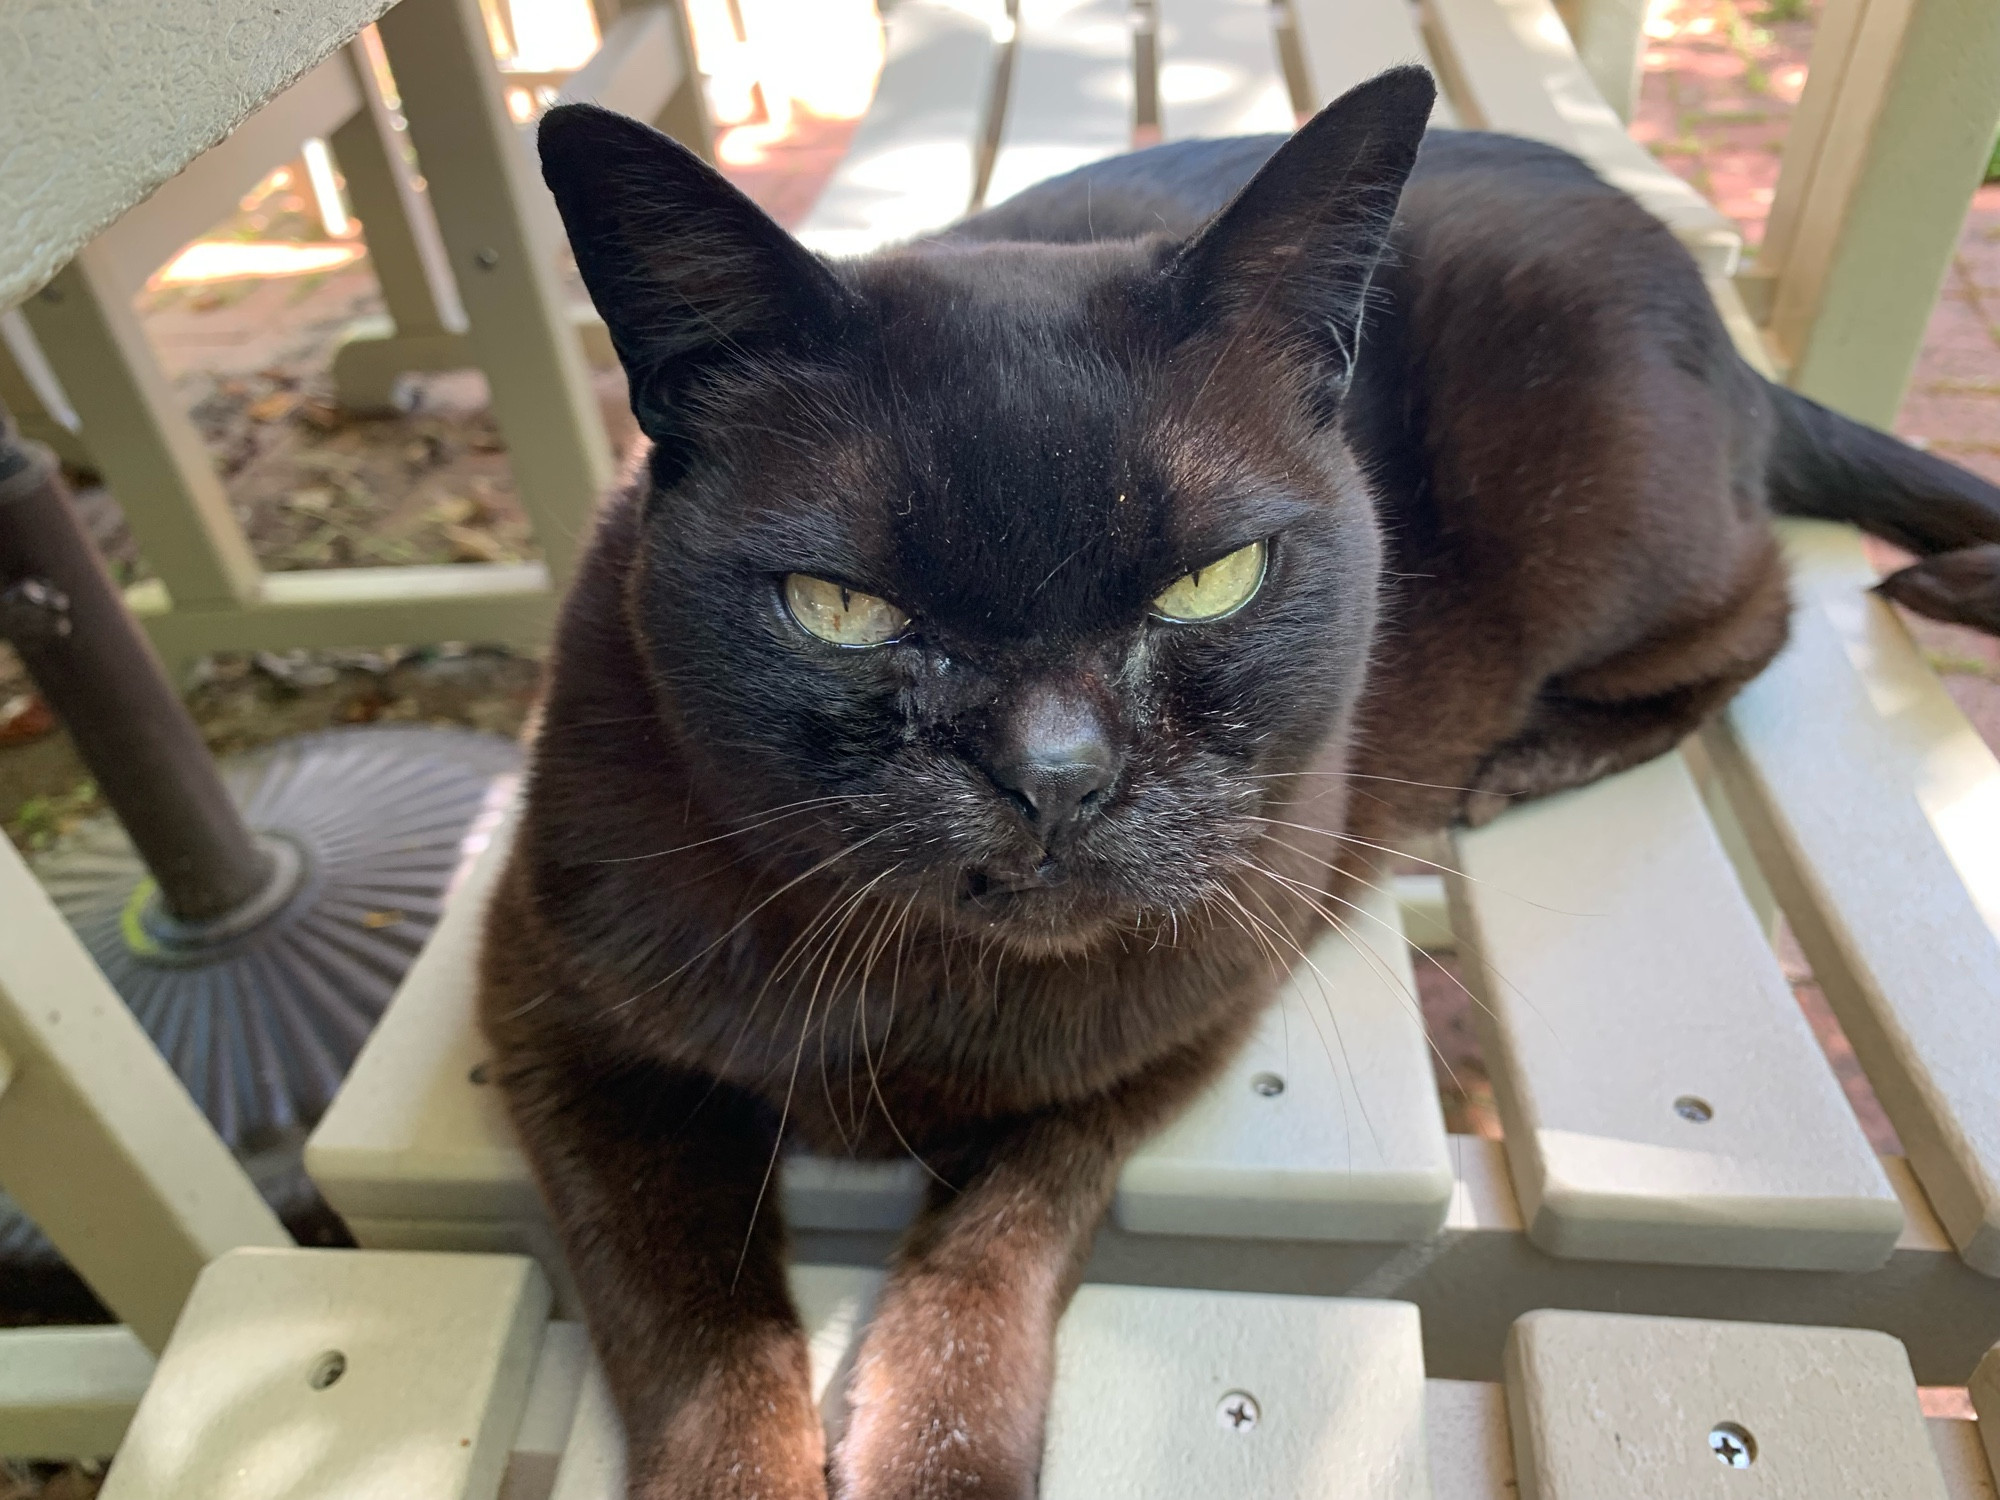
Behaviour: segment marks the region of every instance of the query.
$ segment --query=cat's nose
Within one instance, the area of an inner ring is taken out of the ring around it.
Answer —
[[[1121,760],[1102,717],[1086,699],[1070,694],[1044,691],[1017,706],[988,766],[988,774],[1014,805],[1046,850],[1095,814],[1118,775]]]

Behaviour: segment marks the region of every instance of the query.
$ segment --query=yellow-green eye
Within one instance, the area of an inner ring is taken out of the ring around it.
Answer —
[[[1200,569],[1182,577],[1153,600],[1152,613],[1165,620],[1184,623],[1216,620],[1239,609],[1257,593],[1266,572],[1267,543],[1258,541],[1231,553]]]
[[[785,595],[790,612],[803,629],[820,639],[844,647],[871,647],[888,643],[900,637],[911,623],[907,614],[888,601],[814,576],[792,573],[785,579]]]

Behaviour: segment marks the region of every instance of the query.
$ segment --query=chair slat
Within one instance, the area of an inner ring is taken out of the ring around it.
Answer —
[[[102,1492],[102,1500],[212,1500],[218,1496],[283,1496],[287,1500],[352,1500],[356,1497],[424,1496],[428,1500],[494,1500],[520,1422],[549,1312],[548,1285],[533,1262],[519,1257],[297,1250],[234,1251],[205,1269],[140,1404]]]
[[[1214,1090],[1126,1169],[1117,1210],[1125,1227],[1156,1233],[1368,1240],[1418,1240],[1440,1226],[1454,1180],[1392,892],[1375,897],[1349,921],[1366,954],[1333,937],[1289,982],[1282,1005]],[[471,1248],[524,1245],[543,1221],[542,1208],[497,1092],[476,1071],[486,1052],[476,1026],[476,957],[483,915],[513,834],[504,823],[454,898],[307,1147],[307,1167],[365,1243]],[[913,1161],[858,1162],[793,1156],[785,1161],[780,1184],[787,1219],[802,1230],[893,1231],[907,1223],[922,1201],[926,1178]],[[1256,1092],[1264,1077],[1284,1080],[1275,1098]]]
[[[1507,1345],[1506,1387],[1521,1500],[1594,1500],[1607,1495],[1653,1500],[1745,1493],[1777,1500],[1816,1500],[1833,1495],[1948,1500],[1904,1348],[1887,1335],[1864,1331],[1537,1311],[1516,1322]]]
[[[129,1329],[122,1326],[10,1328],[0,1332],[0,1455],[40,1460],[98,1459],[116,1450],[155,1369],[154,1357]]]
[[[1055,1377],[1039,1493],[1047,1500],[1204,1500],[1223,1495],[1293,1500],[1363,1492],[1372,1500],[1429,1500],[1424,1381],[1418,1314],[1409,1304],[1090,1285],[1079,1291],[1058,1328]],[[881,1282],[879,1271],[803,1265],[792,1270],[792,1287],[810,1347],[813,1386],[832,1438],[843,1427],[845,1382]],[[602,1376],[594,1370],[587,1378],[551,1500],[619,1500],[624,1480],[623,1442]]]
[[[1970,1266],[2000,1277],[2000,1106],[1996,1106],[1995,1059],[2000,1057],[2000,765],[1960,714],[1888,607],[1865,592],[1875,579],[1853,531],[1828,523],[1780,523],[1793,568],[1795,609],[1791,641],[1777,661],[1745,689],[1709,736],[1710,749],[1766,873],[1939,1215]]]
[[[563,84],[561,102],[588,102],[649,123],[659,116],[691,70],[691,60],[683,55],[681,30],[671,4],[655,4],[624,11],[605,32],[598,50]]]
[[[992,206],[1043,180],[1131,148],[1136,106],[1135,47],[1129,7],[1125,0],[1020,0],[1009,95],[1000,143],[983,200]]]
[[[942,228],[968,210],[975,190],[979,153],[993,86],[998,48],[990,23],[942,0],[904,0],[885,16],[886,58],[876,93],[847,151],[800,230],[800,239],[822,253],[855,255]]]
[[[1586,73],[1550,0],[1429,0],[1440,65],[1466,124],[1549,142],[1575,153],[1667,224],[1707,271],[1733,275],[1741,252],[1741,232],[1699,193],[1632,139]]]
[[[1969,1383],[1969,1394],[1974,1407],[1983,1444],[1993,1475],[2000,1478],[2000,1345],[1996,1345],[1981,1361]]]
[[[1290,0],[1314,100],[1323,106],[1341,93],[1392,66],[1414,62],[1430,64],[1431,59],[1415,23],[1415,13],[1405,0]],[[1450,127],[1457,123],[1457,112],[1442,90],[1432,115],[1433,126]]]
[[[1427,1500],[1431,1494],[1425,1438],[1423,1362],[1417,1310],[1409,1304],[1089,1285],[1078,1293],[1059,1327],[1042,1484],[1044,1500],[1204,1500],[1213,1496],[1257,1496],[1261,1500],[1320,1500],[1324,1496],[1365,1493],[1372,1500]]]
[[[1158,90],[1161,133],[1165,140],[1292,132],[1296,116],[1279,62],[1270,0],[1158,0]]]
[[[1584,789],[1528,805],[1456,840],[1463,878],[1453,881],[1454,925],[1471,960],[1515,1184],[1531,1239],[1553,1254],[1602,1259],[1813,1269],[1868,1269],[1886,1260],[1903,1222],[1899,1205],[1792,996],[1678,754]]]
[[[1450,1199],[1453,1175],[1410,962],[1393,894],[1374,894],[1344,918],[1349,932],[1328,934],[1288,979],[1276,1004],[1241,1055],[1192,1108],[1133,1157],[1121,1177],[1114,1213],[1126,1230],[1225,1237],[1404,1241],[1428,1238],[1440,1228]]]

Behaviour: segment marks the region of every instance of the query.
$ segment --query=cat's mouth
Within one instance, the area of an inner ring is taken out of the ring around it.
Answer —
[[[959,900],[961,905],[991,916],[1010,915],[1067,884],[1067,875],[1055,861],[1046,861],[1028,872],[1009,872],[983,867],[967,868],[960,877]]]

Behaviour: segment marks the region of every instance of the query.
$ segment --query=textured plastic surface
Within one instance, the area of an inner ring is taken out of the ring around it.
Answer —
[[[1292,0],[1292,8],[1314,102],[1319,106],[1390,67],[1410,63],[1429,63],[1428,51],[1418,32],[1415,8],[1401,0]],[[1442,90],[1432,115],[1432,123],[1445,128],[1457,123],[1456,112]]]
[[[387,0],[328,0],[274,4],[261,0],[104,0],[84,7],[65,0],[20,0],[0,8],[0,140],[0,202],[9,206],[0,227],[0,309],[12,305],[44,282],[92,235],[179,171],[270,98],[388,9]]]
[[[825,254],[856,255],[944,227],[967,211],[972,199],[988,99],[992,91],[998,48],[990,22],[942,0],[903,0],[885,15],[886,56],[875,95],[849,146],[798,233],[804,244]]]
[[[1872,1332],[1543,1311],[1518,1320],[1508,1346],[1506,1385],[1521,1500],[1700,1500],[1710,1496],[1736,1500],[1944,1500],[1946,1494],[1904,1350],[1894,1339]]]
[[[105,1500],[494,1500],[520,1420],[548,1314],[548,1284],[525,1258],[294,1250],[245,1250],[227,1255],[203,1271],[102,1491]]]
[[[1454,882],[1455,926],[1475,959],[1482,1024],[1517,1192],[1532,1239],[1554,1255],[1826,1270],[1865,1270],[1886,1260],[1902,1226],[1902,1210],[1794,1000],[1678,755],[1670,755],[1595,785],[1519,808],[1456,841],[1464,878]]]
[[[1020,0],[1010,91],[999,147],[984,199],[991,207],[1043,180],[1131,148],[1135,120],[1136,94],[1133,32],[1129,7],[1121,0]]]
[[[1340,1494],[1379,1500],[1426,1500],[1431,1495],[1425,1434],[1425,1397],[1418,1313],[1408,1304],[1087,1285],[1079,1292],[1060,1325],[1041,1491],[1043,1500],[1203,1500],[1223,1496],[1312,1500]],[[1255,1424],[1244,1425],[1238,1397],[1248,1397]]]
[[[2000,1277],[2000,1118],[1995,1081],[2000,1061],[2000,762],[1967,723],[1889,608],[1865,592],[1875,578],[1854,531],[1828,523],[1782,522],[1798,603],[1788,648],[1734,702],[1709,740],[1719,772],[1813,966],[1936,1209],[1971,1266]]]
[[[1306,1500],[1346,1494],[1371,1500],[1426,1500],[1430,1495],[1425,1437],[1425,1393],[1417,1310],[1404,1304],[1096,1286],[1080,1290],[1057,1331],[1057,1366],[1040,1487],[1041,1500],[1212,1500],[1219,1496]],[[857,1268],[794,1267],[791,1281],[809,1343],[814,1391],[832,1439],[843,1428],[843,1389],[880,1285],[880,1273]],[[601,1377],[594,1369],[587,1377],[551,1500],[614,1500],[623,1494],[623,1438]],[[1256,1409],[1254,1423],[1239,1428],[1223,1417],[1225,1401],[1246,1394]]]
[[[1158,75],[1160,126],[1164,140],[1290,132],[1296,123],[1290,95],[1281,71],[1273,33],[1274,7],[1265,0],[1158,0]]]
[[[1114,1210],[1117,1222],[1128,1230],[1233,1237],[1346,1240],[1418,1240],[1434,1234],[1443,1222],[1454,1181],[1442,1117],[1394,893],[1372,895],[1345,919],[1350,933],[1329,932],[1292,974],[1256,1034],[1215,1085],[1125,1166]]]

